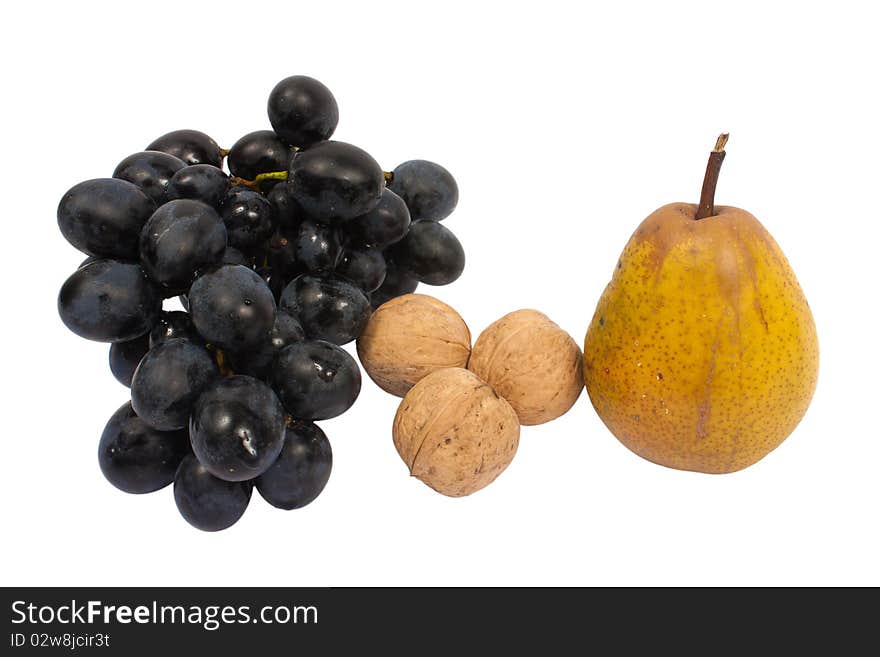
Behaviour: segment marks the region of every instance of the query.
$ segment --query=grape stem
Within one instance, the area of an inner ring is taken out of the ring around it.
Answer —
[[[223,351],[211,345],[206,345],[208,351],[213,352],[215,362],[216,362],[222,376],[224,377],[233,375],[234,373],[229,364],[228,359]]]
[[[261,183],[262,183],[268,180],[278,180],[283,181],[288,179],[288,171],[276,171],[272,172],[259,173],[253,180],[250,180],[235,176],[231,176],[231,181],[233,186],[240,186],[259,191]]]
[[[228,149],[220,148],[219,152],[221,160],[227,157],[231,151]]]
[[[717,139],[715,146],[709,157],[702,187],[700,201],[695,218],[697,220],[713,216],[715,215],[714,198],[717,185],[722,164],[726,154],[724,149],[729,137],[729,133],[722,133]]]
[[[276,171],[272,172],[259,173],[253,180],[250,180],[232,175],[230,179],[233,186],[240,186],[259,191],[261,183],[270,180],[275,180],[284,181],[288,179],[289,175],[288,171]],[[393,180],[393,172],[383,172],[383,176],[385,181],[386,186],[390,186]]]

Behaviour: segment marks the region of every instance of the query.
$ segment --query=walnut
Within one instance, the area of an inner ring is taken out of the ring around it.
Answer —
[[[427,375],[438,369],[466,366],[470,354],[471,338],[467,325],[454,309],[433,297],[417,294],[408,294],[393,299],[380,306],[373,314],[357,342],[358,355],[369,376],[384,390],[397,396],[404,396],[410,388]]]
[[[497,393],[506,399],[515,410],[522,425],[536,425],[555,419],[569,410],[577,400],[584,386],[582,355],[580,348],[570,336],[546,316],[535,310],[527,309],[509,313],[489,326],[478,338],[473,348],[467,368],[493,387]]]
[[[411,474],[438,492],[453,497],[466,496],[490,484],[510,464],[518,447],[520,427],[514,409],[488,385],[471,372],[461,368],[449,368],[434,371],[412,387],[401,402],[394,421],[393,432],[394,444]]]

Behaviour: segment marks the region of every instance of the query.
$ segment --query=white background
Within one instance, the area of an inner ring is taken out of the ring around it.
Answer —
[[[878,160],[877,23],[868,3],[623,3],[417,3],[386,0],[381,3],[106,3],[13,3],[4,9],[2,55],[2,389],[2,526],[0,578],[5,585],[427,585],[880,584],[878,380]],[[437,160],[455,173],[462,191],[459,208],[446,223],[464,243],[469,261],[462,279],[447,288],[421,288],[458,308],[475,334],[514,308],[538,307],[581,341],[597,301],[632,230],[654,208],[671,201],[697,201],[707,153],[720,131],[732,133],[717,202],[743,207],[760,218],[784,249],[814,309],[822,352],[819,388],[802,425],[780,448],[747,471],[719,477],[668,470],[639,459],[614,440],[583,395],[571,413],[552,424],[524,429],[517,458],[495,484],[467,499],[445,499],[410,477],[392,445],[390,429],[397,402],[365,378],[362,395],[350,413],[323,424],[335,450],[333,474],[323,496],[304,510],[282,513],[256,495],[242,521],[225,533],[200,533],[177,516],[170,488],[148,496],[128,496],[105,483],[96,464],[97,443],[105,421],[128,397],[106,368],[107,345],[82,341],[64,329],[55,310],[57,289],[82,258],[57,232],[54,209],[64,190],[83,179],[110,175],[118,161],[173,128],[202,128],[227,148],[243,133],[268,127],[264,101],[275,82],[296,72],[318,77],[335,92],[342,115],[336,137],[366,147],[387,169],[411,157]]]

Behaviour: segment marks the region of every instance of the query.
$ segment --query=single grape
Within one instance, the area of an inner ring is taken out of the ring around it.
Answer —
[[[234,375],[217,381],[201,394],[190,418],[190,437],[194,453],[207,470],[216,477],[229,481],[243,481],[252,479],[263,473],[277,458],[283,445],[285,428],[284,410],[277,396],[268,385],[250,376]]]
[[[227,246],[221,259],[220,264],[237,264],[252,268],[254,263],[253,258],[241,252],[240,250],[233,247]],[[186,311],[189,311],[188,298],[186,294],[182,294],[178,296],[181,304]]]
[[[336,127],[339,119],[337,102],[328,88],[319,81],[307,76],[298,75],[289,77],[278,83],[271,92],[268,102],[268,115],[274,131],[287,143],[299,147],[306,147],[320,141],[329,139]]]
[[[345,249],[342,254],[338,265],[336,269],[336,273],[352,282],[367,294],[380,287],[385,278],[387,265],[381,251],[377,249]]]
[[[228,246],[225,251],[221,259],[221,264],[236,264],[248,267],[252,266],[252,260],[241,251],[235,247]]]
[[[301,223],[294,238],[294,255],[297,272],[313,272],[332,271],[336,266],[342,249],[338,230],[332,225],[306,220]]]
[[[117,165],[112,177],[130,182],[136,185],[159,206],[166,200],[166,187],[171,177],[179,170],[187,166],[184,161],[172,155],[157,151],[145,151],[129,155]]]
[[[166,191],[167,200],[184,199],[190,199],[203,202],[217,209],[225,198],[230,188],[231,182],[227,174],[215,166],[207,164],[196,164],[179,169],[170,179]]]
[[[393,261],[386,258],[387,263],[386,276],[381,286],[376,290],[370,294],[370,299],[373,309],[377,308],[386,302],[401,295],[412,293],[416,290],[419,283],[418,279],[396,265]]]
[[[255,270],[257,273],[263,280],[271,292],[277,304],[280,299],[280,296],[286,284],[286,282],[284,278],[270,267],[266,266],[267,267],[259,267]]]
[[[276,222],[280,229],[290,233],[296,230],[304,218],[302,210],[293,199],[288,184],[277,184],[267,193],[266,197],[272,207]]]
[[[250,133],[242,137],[233,145],[227,158],[227,164],[232,175],[252,181],[258,174],[263,173],[288,170],[293,150],[286,144],[272,130],[263,130]]]
[[[315,423],[295,420],[286,430],[284,444],[281,453],[272,466],[256,479],[255,484],[262,497],[275,507],[287,510],[297,509],[307,505],[319,496],[330,477],[332,466],[332,452],[330,444],[324,432]]]
[[[203,346],[184,339],[172,339],[155,346],[144,357],[135,371],[131,386],[132,405],[139,417],[151,427],[163,431],[180,429],[186,426],[191,412],[202,391],[219,377],[219,369],[213,357]]]
[[[377,162],[366,151],[347,143],[334,141],[318,143],[302,151],[297,152],[289,164],[289,186],[294,199],[310,217],[319,220],[347,220],[369,212],[378,204],[385,184],[383,171]]]
[[[106,259],[95,261],[77,270],[63,284],[58,297],[58,311],[63,322],[72,332],[86,339],[104,342],[118,342],[131,340],[147,333],[155,322],[161,307],[161,296],[157,288],[147,277],[140,265]]]
[[[278,315],[276,322],[270,334],[269,345],[276,353],[290,344],[305,340],[305,333],[298,319],[287,312],[281,311]]]
[[[295,239],[288,238],[285,232],[279,230],[269,240],[266,255],[268,265],[277,279],[289,281],[299,273],[299,266],[296,260],[296,246]]]
[[[175,156],[190,165],[206,164],[218,168],[222,166],[221,150],[216,141],[206,134],[196,130],[184,129],[170,132],[154,140],[145,150],[150,151],[160,151]]]
[[[232,369],[238,373],[245,374],[265,380],[270,375],[272,362],[279,351],[288,345],[305,339],[305,335],[302,327],[298,320],[287,312],[278,311],[275,323],[265,343],[256,348],[246,352],[240,353],[226,352],[230,359]]]
[[[242,351],[261,345],[274,325],[276,313],[276,303],[270,290],[257,273],[243,265],[223,265],[196,278],[188,294],[189,306],[193,322],[200,335],[209,343],[223,349]]]
[[[329,419],[340,415],[350,408],[358,397],[361,386],[361,373],[355,361],[345,350],[329,342],[317,340],[292,343],[280,351],[272,365],[272,379],[273,385],[286,409],[295,418],[305,420],[318,420]]]
[[[135,261],[138,256],[138,241],[142,227],[156,208],[155,203],[135,185],[129,182],[113,178],[92,179],[78,184],[65,193],[60,202],[57,211],[58,226],[66,239],[77,249],[92,256],[109,257]]]
[[[131,386],[132,377],[136,368],[149,349],[150,335],[146,334],[128,341],[112,343],[109,350],[109,365],[112,373],[116,380],[127,387]]]
[[[191,525],[204,531],[217,531],[225,529],[236,523],[244,513],[250,501],[253,487],[252,482],[231,482],[214,477],[198,460],[194,455],[190,454],[183,459],[174,477],[174,496],[177,507],[183,518]]]
[[[96,261],[101,260],[106,258],[96,256],[89,256],[82,261],[76,269],[81,269],[86,266]]]
[[[456,280],[461,274],[465,265],[465,255],[461,244],[452,232],[440,223],[428,220],[420,220],[412,223],[406,237],[400,242],[391,247],[392,256],[398,266],[410,272],[422,282],[431,285],[446,285]]]
[[[241,249],[251,248],[267,240],[274,231],[274,217],[271,205],[267,199],[258,192],[240,188],[233,188],[223,201],[221,209],[221,216],[228,232],[228,239],[231,246]]]
[[[126,403],[113,414],[103,430],[98,449],[99,466],[106,479],[117,488],[125,492],[138,494],[156,491],[172,483],[179,464],[190,451],[189,439],[186,431],[161,432],[147,425],[135,413],[130,403]]]
[[[424,160],[412,160],[400,164],[392,173],[391,190],[401,197],[408,207],[412,220],[425,220],[440,221],[450,215],[457,205],[459,194],[456,181],[448,170],[438,164]]]
[[[406,234],[411,223],[409,211],[402,199],[389,189],[385,187],[377,206],[365,214],[357,217],[344,224],[344,230],[353,242],[359,245],[382,249],[401,240]]]
[[[337,277],[319,277],[311,275],[302,275],[289,283],[282,294],[280,304],[281,308],[298,318],[309,338],[324,340],[340,346],[358,338],[370,316],[371,310],[369,301],[361,290],[349,282]]]
[[[149,347],[153,348],[166,341],[174,339],[185,339],[201,344],[203,340],[196,330],[188,313],[181,311],[163,311],[154,327],[149,334]]]
[[[167,202],[154,213],[144,227],[140,242],[141,263],[151,278],[169,290],[183,291],[187,289],[200,270],[220,262],[227,247],[227,230],[217,212],[207,204],[195,200],[181,199]]]

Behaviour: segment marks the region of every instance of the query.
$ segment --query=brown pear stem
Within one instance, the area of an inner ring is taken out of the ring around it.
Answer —
[[[723,133],[718,137],[715,147],[709,157],[705,174],[702,188],[699,206],[695,218],[697,220],[713,216],[715,215],[714,200],[716,188],[722,164],[726,154],[724,149],[729,137],[729,133]]]

